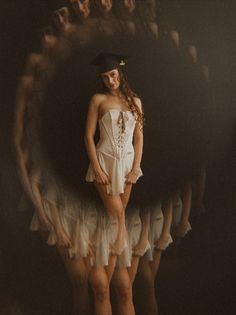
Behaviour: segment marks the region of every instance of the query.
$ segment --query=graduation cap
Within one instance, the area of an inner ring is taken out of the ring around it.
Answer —
[[[118,54],[101,52],[92,60],[90,64],[93,65],[98,66],[99,68],[99,72],[102,73],[118,68],[125,65],[125,62],[128,58],[128,56],[126,56]]]

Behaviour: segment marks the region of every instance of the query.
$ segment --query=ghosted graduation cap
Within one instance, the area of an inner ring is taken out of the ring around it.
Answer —
[[[100,74],[101,73],[102,73],[121,67],[119,66],[124,66],[126,61],[128,58],[129,57],[124,55],[118,54],[103,52],[101,52],[92,60],[90,64],[93,65],[98,66]]]

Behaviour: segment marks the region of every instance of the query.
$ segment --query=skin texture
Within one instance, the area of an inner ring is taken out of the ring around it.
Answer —
[[[100,8],[102,10],[106,12],[110,12],[112,9],[113,4],[113,0],[95,0],[95,1]]]
[[[120,75],[118,69],[114,69],[101,74],[104,85],[108,88],[108,93],[102,94],[95,94],[91,99],[88,112],[85,135],[85,142],[90,161],[95,173],[95,179],[94,184],[109,215],[117,217],[118,223],[118,235],[112,250],[113,256],[121,254],[122,246],[126,234],[125,219],[125,210],[128,203],[132,187],[137,179],[137,171],[140,167],[143,143],[143,134],[137,123],[134,132],[134,146],[135,156],[132,169],[126,178],[126,185],[123,194],[113,196],[106,193],[106,185],[109,183],[110,179],[104,172],[99,164],[94,141],[94,137],[98,121],[109,109],[118,109],[124,111],[131,110],[125,101],[120,89]],[[118,306],[118,314],[134,315],[134,308],[132,300],[132,285],[127,268],[117,269],[109,268],[109,273],[102,271],[98,272],[94,267],[89,280],[94,291],[95,301],[95,314],[100,315],[111,314],[111,311],[108,286],[112,277],[112,284],[115,288]],[[141,101],[137,98],[134,99],[141,111]]]
[[[187,228],[189,223],[189,219],[191,207],[192,199],[192,187],[190,183],[189,182],[183,189],[183,195],[182,200],[183,204],[183,208],[181,216],[180,221],[176,227],[174,233],[175,237],[182,238],[185,236]]]
[[[58,30],[59,31],[63,32],[68,31],[71,29],[70,16],[69,9],[66,7],[64,7],[58,10],[53,13],[53,21],[55,25],[55,26]]]
[[[175,30],[170,30],[169,33],[170,38],[175,46],[175,47],[179,49],[180,45],[180,38],[179,33]]]
[[[45,50],[49,49],[54,47],[57,41],[57,40],[56,36],[47,34],[44,34],[42,40],[42,44]]]
[[[85,18],[89,17],[90,13],[90,4],[91,0],[83,0],[85,1],[77,0],[70,0],[71,5],[74,11],[74,12],[78,17]]]
[[[187,52],[190,58],[193,63],[197,63],[198,59],[197,52],[197,48],[193,45],[188,45],[187,48]]]
[[[132,13],[134,11],[135,7],[135,0],[123,0],[125,8],[127,9],[129,13]]]
[[[137,244],[133,249],[133,254],[132,258],[131,267],[128,268],[128,271],[131,283],[133,284],[134,282],[140,260],[140,259],[144,254],[148,244],[148,238],[150,222],[150,212],[145,210],[146,209],[141,209],[140,212],[141,225],[142,225],[140,238],[138,243]]]

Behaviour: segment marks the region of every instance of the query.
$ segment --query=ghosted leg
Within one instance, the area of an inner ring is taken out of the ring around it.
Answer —
[[[116,268],[113,275],[112,282],[113,287],[114,285],[116,295],[117,305],[117,314],[120,315],[134,315],[135,313],[133,302],[132,293],[132,286],[129,275],[127,269],[128,268]]]
[[[112,249],[113,254],[119,255],[122,251],[124,248],[126,236],[125,217],[125,210],[122,203],[120,195],[108,195],[106,191],[106,187],[105,185],[94,182],[94,183],[103,202],[105,208],[109,215],[113,218],[117,219],[118,223],[118,230],[117,237]]]
[[[134,282],[138,267],[140,259],[140,256],[135,256],[133,255],[132,257],[131,266],[127,268],[131,283],[133,286],[133,282]]]
[[[128,273],[130,277],[131,284],[133,284],[137,270],[138,265],[140,257],[138,256],[133,256],[132,259],[131,263],[131,267],[127,267]],[[120,195],[124,209],[127,207],[131,192],[132,188],[132,184],[127,184],[124,190],[124,193]]]
[[[137,273],[134,285],[135,298],[134,301],[136,311],[136,315],[157,315],[158,313],[158,308],[156,299],[155,288],[155,279],[152,271],[150,266],[150,262],[144,257],[141,257],[139,264]]]
[[[67,253],[67,249],[63,247],[58,246],[58,250],[62,258],[70,280],[73,290],[73,315],[84,315],[91,314],[91,303],[89,299],[88,280],[88,270],[85,263],[83,259],[69,259]]]
[[[109,287],[109,283],[106,271],[105,271],[104,267],[93,267],[90,272],[89,279],[90,284],[92,288],[94,295],[95,315],[111,315],[112,313],[110,299]]]
[[[153,260],[149,262],[151,271],[152,271],[154,279],[155,279],[156,276],[159,268],[161,258],[162,250],[156,249],[154,251]]]

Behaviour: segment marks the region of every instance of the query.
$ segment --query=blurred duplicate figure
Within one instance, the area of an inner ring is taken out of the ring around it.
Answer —
[[[59,253],[62,258],[72,284],[73,292],[73,315],[90,314],[91,310],[91,304],[88,299],[88,259],[92,260],[91,247],[89,242],[96,229],[96,221],[93,215],[86,221],[81,217],[82,210],[86,208],[87,217],[91,215],[88,204],[83,204],[71,193],[69,194],[57,176],[53,173],[52,168],[43,154],[40,136],[40,128],[39,109],[36,102],[38,98],[42,97],[39,78],[37,79],[31,75],[24,75],[20,82],[16,112],[15,133],[15,138],[16,152],[19,169],[19,175],[26,193],[34,206],[35,212],[30,225],[31,230],[39,230],[43,239],[46,239],[49,245],[56,245]],[[88,221],[89,225],[82,224]],[[39,77],[39,71],[36,72]],[[92,208],[96,214],[95,208]]]
[[[178,239],[179,240],[183,238],[191,229],[191,226],[189,220],[192,202],[192,188],[191,183],[185,185],[183,189],[176,192],[173,197],[173,216],[172,229],[172,233],[173,237]]]
[[[158,271],[160,263],[162,253],[172,242],[172,238],[170,232],[172,221],[172,210],[173,212],[172,198],[168,198],[163,204],[161,202],[157,203],[155,207],[151,209],[149,209],[150,213],[149,236],[150,249],[148,249],[144,256],[140,260],[136,277],[137,281],[135,283],[135,291],[137,292],[135,301],[136,311],[136,315],[145,315],[143,314],[158,315],[158,307],[156,298],[155,281]],[[139,296],[140,291],[143,297]]]
[[[91,12],[91,0],[69,0],[69,2],[73,11],[77,17],[84,19],[88,18],[90,16]]]
[[[56,28],[58,32],[66,32],[71,31],[73,30],[73,26],[70,21],[70,13],[68,8],[67,7],[63,7],[53,12],[53,21]]]

